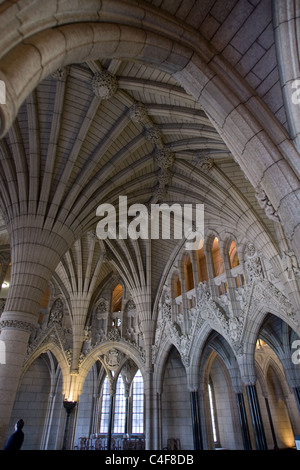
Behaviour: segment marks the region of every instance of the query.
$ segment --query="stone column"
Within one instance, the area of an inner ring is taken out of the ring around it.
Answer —
[[[156,422],[156,438],[155,440],[156,444],[155,448],[158,449],[162,449],[162,444],[163,446],[162,439],[162,394],[161,392],[157,392],[156,397],[156,417],[157,415]]]
[[[192,419],[193,436],[194,444],[194,450],[203,450],[202,434],[201,429],[200,415],[199,410],[199,405],[198,392],[199,391],[195,390],[190,392],[191,411]]]
[[[299,415],[300,413],[300,386],[297,386],[293,387],[293,390],[296,401],[298,407]]]
[[[252,450],[252,448],[247,418],[243,393],[239,392],[236,395],[239,416],[240,420],[244,450]]]
[[[253,383],[252,385],[246,385],[246,388],[249,404],[251,416],[257,450],[267,450],[267,445],[265,435],[262,418],[256,389],[256,387]]]
[[[299,52],[299,14],[297,14],[298,1],[292,0],[287,0],[284,2],[274,2],[273,14],[274,34],[277,55],[279,59],[279,75],[281,83],[281,87],[285,104],[285,110],[289,126],[290,133],[296,148],[300,153],[300,146],[299,95],[300,75]],[[285,54],[288,49],[289,53]]]
[[[41,440],[40,449],[43,450],[47,450],[50,435],[51,431],[52,422],[53,418],[53,414],[56,401],[56,394],[50,393],[48,397],[48,401],[45,420],[44,423],[43,434]]]
[[[148,369],[145,374],[144,379],[144,384],[145,406],[145,436],[146,440],[145,445],[146,450],[150,450],[155,448],[155,418],[154,414],[153,397],[153,371]]]
[[[34,328],[35,319],[32,315],[19,312],[4,312],[1,317],[0,325],[1,331],[0,339],[4,347],[4,357],[0,366],[0,378],[1,382],[0,397],[0,414],[1,418],[0,425],[0,445],[3,449],[7,426],[8,426],[16,392],[18,387],[23,364],[29,338]]]
[[[72,449],[73,436],[74,426],[70,426],[70,420],[71,416],[77,405],[77,402],[73,401],[68,401],[66,400],[63,402],[64,408],[66,411],[66,419],[64,435],[62,450]]]
[[[72,233],[66,228],[60,225],[60,232],[56,233],[39,228],[33,216],[33,222],[29,216],[20,216],[11,221],[8,228],[10,234],[12,267],[11,272],[11,282],[5,306],[5,310],[1,317],[1,343],[5,345],[6,353],[5,364],[0,364],[0,447],[2,443],[9,420],[20,378],[29,338],[36,324],[42,299],[52,275],[62,255],[66,250],[67,244],[66,240],[73,242]]]
[[[274,444],[274,450],[278,450],[278,448],[276,436],[274,428],[273,423],[271,412],[268,399],[269,398],[265,397],[265,401],[268,415],[271,431]]]
[[[129,434],[130,429],[129,428],[130,420],[129,422],[130,404],[129,389],[128,389],[126,390],[125,391],[125,400],[126,398],[125,407],[125,434]]]
[[[115,396],[113,392],[110,396],[110,401],[109,420],[108,428],[107,441],[107,450],[110,450],[111,448],[112,429],[113,419],[114,401]]]

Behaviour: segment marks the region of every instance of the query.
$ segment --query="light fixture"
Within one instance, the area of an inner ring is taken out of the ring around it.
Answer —
[[[62,450],[66,450],[67,448],[67,443],[69,431],[69,422],[70,416],[74,408],[76,407],[77,403],[76,401],[69,401],[69,400],[65,398],[63,402],[63,405],[67,413],[64,436]]]

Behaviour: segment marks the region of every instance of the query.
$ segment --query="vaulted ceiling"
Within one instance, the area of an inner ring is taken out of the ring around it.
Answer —
[[[41,211],[45,217],[68,222],[77,238],[94,229],[97,222],[96,210],[100,203],[117,203],[119,196],[128,196],[128,204],[157,202],[204,203],[206,228],[233,234],[242,240],[247,236],[254,240],[260,228],[262,247],[275,237],[273,222],[267,218],[257,201],[254,189],[198,101],[181,86],[176,78],[149,59],[143,63],[139,60],[106,58],[70,63],[44,78],[23,102],[11,127],[0,143],[3,191],[10,195],[10,212],[25,203],[29,212]],[[199,32],[255,91],[286,129],[287,125],[279,82],[270,1],[252,2],[206,0],[202,1],[145,1],[153,6],[153,16],[160,8],[160,18],[167,14]],[[176,253],[176,241],[152,241],[152,293],[156,292],[166,266]],[[9,242],[4,219],[0,223],[2,245]],[[25,37],[27,33],[21,28],[26,19],[16,11],[15,21],[19,22],[19,29]],[[111,17],[119,22],[117,2],[111,8]],[[106,15],[110,8],[109,2],[105,2]],[[66,13],[60,5],[62,18]],[[113,254],[113,245],[107,250]],[[87,11],[91,6],[88,1]],[[131,2],[132,9],[136,2]],[[9,34],[16,36],[16,31]]]
[[[197,102],[185,92],[171,76],[156,69],[132,62],[111,60],[71,65],[52,74],[39,85],[22,105],[17,117],[7,135],[1,142],[2,155],[6,155],[16,162],[15,179],[6,172],[11,194],[13,185],[16,194],[23,191],[25,201],[35,206],[44,201],[48,206],[46,213],[50,217],[60,216],[71,219],[79,235],[93,229],[97,223],[96,208],[103,203],[113,203],[117,208],[119,196],[128,196],[128,205],[135,203],[203,203],[205,208],[205,222],[207,227],[226,232],[243,233],[257,218],[272,231],[272,224],[258,205],[252,188],[214,127]],[[155,263],[152,272],[154,291],[157,286],[164,268],[178,241],[152,241]],[[158,158],[162,151],[172,156],[170,163],[162,167]],[[248,211],[248,221],[241,227],[243,216]],[[107,80],[99,92],[100,77],[102,83]],[[98,76],[98,86],[93,78]],[[23,170],[18,176],[18,168]]]

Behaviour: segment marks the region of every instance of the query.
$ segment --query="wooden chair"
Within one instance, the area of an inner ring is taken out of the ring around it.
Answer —
[[[85,437],[80,437],[79,440],[79,450],[88,450],[89,448],[89,442],[90,442],[89,438]]]
[[[139,437],[136,441],[136,450],[144,450],[145,448],[145,443],[144,439],[140,438]]]

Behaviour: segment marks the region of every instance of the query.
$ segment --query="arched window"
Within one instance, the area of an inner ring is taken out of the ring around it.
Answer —
[[[110,409],[111,399],[109,392],[109,384],[108,377],[106,377],[103,384],[102,391],[102,399],[101,414],[100,429],[100,433],[104,433],[105,434],[108,432],[109,422]]]
[[[207,268],[206,257],[204,251],[203,243],[202,242],[202,247],[196,251],[197,261],[198,272],[198,276],[199,282],[203,282],[208,280],[208,275]]]
[[[181,294],[181,282],[179,276],[180,275],[176,275],[176,278],[175,276],[173,283],[174,281],[174,296],[175,298],[180,296]]]
[[[114,421],[113,432],[117,434],[118,433],[125,433],[126,411],[126,404],[125,389],[123,380],[120,375],[117,382],[115,398],[114,417]]]
[[[191,260],[189,256],[188,256],[184,264],[185,279],[186,285],[186,291],[188,291],[194,288],[193,269]]]
[[[114,289],[112,293],[111,306],[111,312],[117,312],[122,310],[122,303],[123,289],[121,284],[118,284]]]
[[[112,293],[111,304],[111,326],[114,327],[121,327],[122,321],[122,303],[123,289],[121,284],[118,284],[114,289]]]
[[[211,251],[213,268],[214,276],[216,277],[224,273],[225,269],[224,268],[224,263],[223,259],[221,255],[218,238],[216,237],[215,236],[212,246]]]
[[[0,364],[6,364],[6,345],[4,341],[2,340],[0,340]]]
[[[211,383],[208,383],[209,403],[210,407],[211,421],[212,427],[213,441],[215,445],[217,445],[219,441],[218,437],[217,424],[216,420],[215,403],[213,391],[213,387],[212,387]]]
[[[133,378],[132,389],[132,434],[143,434],[144,430],[144,385],[142,375],[139,369]]]
[[[239,265],[239,261],[236,244],[235,243],[233,240],[229,248],[229,255],[230,267],[231,269],[234,268]]]
[[[131,406],[126,405],[127,399],[125,395],[125,388],[122,376],[119,375],[116,386],[116,389],[113,402],[109,392],[109,384],[108,377],[105,378],[102,389],[102,398],[100,426],[100,434],[106,434],[109,432],[110,416],[110,409],[112,402],[113,404],[113,409],[111,415],[112,420],[111,425],[112,432],[115,434],[123,434],[128,431],[132,434],[144,434],[144,387],[143,378],[139,369],[135,375],[131,387]]]

